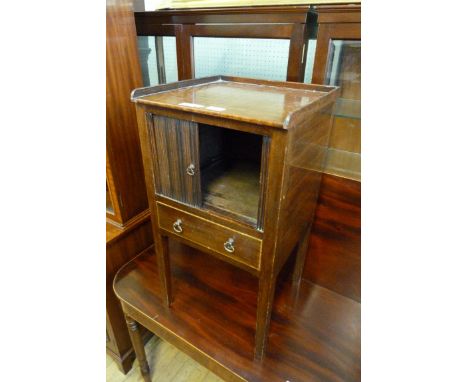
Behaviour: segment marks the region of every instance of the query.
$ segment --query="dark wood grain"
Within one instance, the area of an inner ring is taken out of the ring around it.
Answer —
[[[295,31],[296,28],[300,34],[305,24],[255,24],[251,25],[247,24],[236,25],[234,29],[232,25],[187,25],[186,27],[190,36],[213,37],[213,36],[220,37],[251,38],[287,39],[291,38]],[[302,56],[302,51],[300,53]]]
[[[201,189],[198,162],[198,139],[194,139],[198,134],[198,125],[190,122],[177,119],[155,116],[149,113],[147,117],[151,150],[153,155],[152,162],[154,165],[153,177],[155,181],[156,189],[157,193],[193,206],[201,206]],[[192,176],[187,173],[187,170],[190,165],[194,165],[194,170],[195,174]]]
[[[297,294],[292,293],[290,281],[286,278],[280,280],[273,306],[268,349],[262,362],[253,361],[253,347],[255,330],[257,285],[256,278],[221,261],[209,259],[205,254],[170,240],[170,250],[173,263],[174,287],[174,301],[169,311],[162,305],[159,284],[154,282],[158,273],[156,260],[152,251],[148,251],[123,268],[117,276],[114,286],[116,293],[122,300],[124,309],[127,314],[165,340],[171,343],[227,381],[276,382],[292,381],[299,382],[360,381],[360,304],[316,285],[303,281]]]
[[[107,191],[112,208],[107,210],[106,243],[106,351],[114,359],[121,370],[125,373],[131,368],[135,355],[131,344],[120,304],[112,290],[112,282],[117,270],[140,252],[153,244],[152,232],[145,186],[135,110],[129,99],[129,95],[132,89],[142,85],[142,80],[136,45],[136,33],[131,3],[121,0],[107,1],[106,12],[106,170]]]
[[[193,39],[190,35],[188,29],[188,25],[176,25],[175,33],[176,37],[177,64],[178,68],[178,80],[186,80],[194,78],[194,70]]]
[[[326,23],[361,23],[361,4],[338,4],[336,5],[319,5],[314,7],[314,11],[318,13],[318,22],[323,24]]]
[[[176,32],[179,25],[167,25],[147,23],[137,23],[136,26],[138,36],[176,36]],[[137,17],[136,20],[140,20]]]
[[[113,197],[114,208],[118,207],[119,216],[107,215],[116,224],[123,225],[132,218],[148,208],[148,203],[145,196],[146,190],[143,175],[143,170],[135,111],[128,96],[134,88],[142,85],[142,76],[138,56],[135,25],[131,6],[127,1],[119,0],[109,3],[106,9],[106,144],[108,162],[108,179],[112,178],[112,192],[117,193]]]
[[[133,92],[133,100],[139,105],[163,108],[164,110],[185,111],[198,115],[206,115],[238,121],[242,121],[262,126],[274,127],[285,129],[294,124],[291,120],[294,113],[302,115],[303,111],[311,112],[311,109],[319,109],[337,98],[337,87],[306,84],[298,86],[291,82],[285,82],[223,77],[217,80],[204,81],[197,86],[191,86],[192,82],[187,82],[184,87],[166,91],[167,86],[154,86],[150,88],[138,89]],[[207,109],[207,105],[223,108],[218,111]],[[200,106],[190,106],[191,103]],[[158,113],[164,115],[164,111]],[[185,119],[191,121],[191,117]]]
[[[359,182],[324,174],[314,223],[309,243],[309,249],[304,270],[303,277],[322,286],[360,302],[361,278],[361,257],[360,253],[361,245],[361,186]]]
[[[307,56],[307,49],[308,43],[306,40],[307,28],[307,24],[295,24],[292,31],[291,36],[290,47],[288,59],[287,80],[288,81],[304,82],[305,59]]]

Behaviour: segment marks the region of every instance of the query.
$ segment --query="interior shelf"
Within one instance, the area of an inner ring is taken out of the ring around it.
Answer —
[[[171,264],[173,279],[174,299],[170,309],[163,307],[158,279],[157,261],[152,248],[144,252],[121,269],[117,275],[114,284],[115,293],[128,304],[156,322],[156,334],[169,342],[181,344],[187,353],[205,366],[212,369],[213,362],[222,365],[220,376],[229,381],[292,381],[296,382],[325,381],[360,381],[360,303],[303,280],[296,292],[287,277],[281,276],[277,286],[266,355],[262,362],[254,361],[253,356],[256,314],[257,282],[255,277],[213,257],[170,239]]]
[[[220,171],[204,181],[204,198],[203,202],[204,206],[221,212],[225,214],[235,216],[252,224],[256,224],[260,190],[259,175],[260,171],[259,164],[242,161],[234,163],[223,171]]]
[[[200,159],[202,194],[202,203],[204,208],[208,208],[254,226],[257,224],[258,213],[260,206],[260,196],[262,192],[260,185],[261,163],[263,141],[260,135],[220,128],[215,126],[200,124],[199,129]]]

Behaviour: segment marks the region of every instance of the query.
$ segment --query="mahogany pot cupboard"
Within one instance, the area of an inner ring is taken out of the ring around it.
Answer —
[[[308,241],[310,220],[314,212],[327,151],[333,107],[338,94],[337,88],[331,87],[218,76],[138,89],[131,94],[136,106],[149,204],[151,209],[155,241],[164,301],[168,305],[172,302],[170,259],[167,237],[171,237],[207,252],[255,275],[259,280],[255,356],[261,360],[264,352],[277,275],[295,246],[303,240]],[[296,282],[301,278],[305,252],[299,251],[296,261]]]
[[[359,380],[360,371],[360,143],[360,5],[333,6],[259,7],[160,11],[135,14],[137,35],[155,36],[158,61],[162,56],[160,37],[174,35],[177,47],[177,78],[182,79],[194,78],[193,37],[199,36],[290,38],[287,80],[304,81],[308,40],[317,38],[312,77],[314,83],[340,86],[338,93],[328,86],[329,97],[337,98],[337,108],[322,112],[329,117],[333,114],[329,149],[335,154],[325,156],[326,146],[310,144],[314,148],[294,147],[298,163],[285,162],[284,178],[271,180],[267,177],[275,170],[281,131],[288,136],[282,143],[286,148],[296,134],[268,124],[268,119],[255,112],[259,97],[250,101],[247,113],[236,110],[239,120],[231,119],[219,102],[230,102],[218,96],[197,94],[202,101],[194,102],[192,98],[149,102],[154,91],[174,92],[173,86],[188,86],[172,84],[134,92],[140,127],[145,126],[147,136],[142,141],[146,178],[153,177],[147,189],[154,221],[155,249],[150,248],[120,270],[115,278],[114,289],[123,306],[129,331],[145,380],[150,380],[138,323],[175,345],[228,381],[297,380]],[[127,232],[113,264],[109,266],[109,244],[108,252],[108,352],[116,354],[114,332],[124,337],[120,360],[127,360],[122,370],[127,371],[133,358],[121,313],[114,310],[119,325],[109,324],[109,304],[115,307],[116,297],[109,290],[109,282],[120,266],[153,243],[148,210],[131,221],[125,221],[126,202],[118,195],[112,175],[126,162],[109,160],[109,120],[108,116],[108,206],[117,205],[108,209],[108,238],[113,232]],[[121,93],[120,106],[129,122],[114,131],[130,131],[129,147],[135,148],[136,125],[128,95],[129,90],[142,85],[140,78]],[[233,84],[264,86],[266,82],[219,77],[195,80],[188,88],[205,85],[209,90],[211,81],[224,82],[226,92]],[[276,196],[266,197],[267,181],[276,185],[277,193],[285,192],[275,205],[270,202]],[[148,205],[141,182],[135,189],[137,199]],[[157,65],[159,84],[166,81],[163,60]],[[137,65],[126,63],[130,78],[141,69]],[[268,352],[264,347],[273,310]],[[308,197],[300,192],[305,181],[311,190]],[[126,34],[135,33],[128,17]],[[158,162],[156,169],[152,161],[159,156],[170,160]],[[309,175],[296,184],[292,181],[308,171]],[[297,90],[304,85],[288,83],[287,87]],[[305,283],[299,283],[303,262]],[[243,332],[242,339],[252,334],[252,340],[235,340]],[[293,92],[283,100],[294,103]],[[302,160],[315,166],[296,166]],[[341,294],[331,295],[318,285]],[[298,217],[296,224],[279,224],[293,221],[293,215]],[[281,285],[274,294],[275,279]],[[282,183],[290,179],[291,190]],[[325,172],[319,189],[321,169]],[[118,163],[111,172],[109,163]],[[154,97],[164,97],[164,93],[154,93]],[[207,334],[210,325],[217,329]]]

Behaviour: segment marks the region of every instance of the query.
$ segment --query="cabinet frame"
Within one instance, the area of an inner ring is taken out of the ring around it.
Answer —
[[[323,84],[326,78],[327,68],[329,57],[331,52],[330,48],[332,40],[361,40],[361,26],[360,22],[361,14],[361,5],[351,5],[341,6],[316,6],[315,10],[318,14],[318,27],[317,42],[312,77],[312,83]]]
[[[175,36],[176,40],[178,75],[178,81],[194,78],[194,70],[195,66],[193,50],[193,37],[200,37],[269,38],[276,39],[289,39],[290,42],[286,81],[303,82],[307,55],[308,40],[313,33],[313,25],[316,19],[316,15],[309,5],[303,6],[279,6],[216,8],[173,10],[165,10],[150,12],[135,12],[135,20],[138,36]]]

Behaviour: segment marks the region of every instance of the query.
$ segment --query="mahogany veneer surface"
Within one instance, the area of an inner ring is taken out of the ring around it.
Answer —
[[[114,289],[119,298],[163,327],[165,331],[183,339],[203,353],[202,362],[209,367],[213,362],[222,364],[241,380],[256,381],[306,382],[315,381],[360,381],[360,304],[319,286],[303,281],[295,296],[288,280],[278,282],[272,317],[268,350],[262,362],[253,361],[256,312],[257,284],[255,277],[183,244],[170,240],[171,262],[174,279],[174,301],[169,310],[162,303],[156,258],[152,248],[145,251],[119,271],[114,282]]]
[[[273,86],[274,81],[264,81],[264,86],[253,83],[237,82],[226,76],[227,81],[221,79],[195,85],[138,97],[138,102],[145,104],[179,110],[196,111],[201,114],[214,115],[248,122],[253,120],[257,123],[269,126],[282,127],[289,113],[297,110],[323,97],[327,96],[331,88],[324,87],[324,91],[305,89],[294,83],[289,83],[291,87]],[[209,110],[209,106],[222,109]]]

